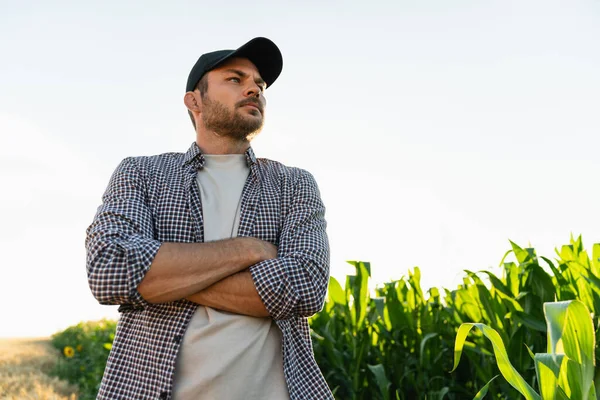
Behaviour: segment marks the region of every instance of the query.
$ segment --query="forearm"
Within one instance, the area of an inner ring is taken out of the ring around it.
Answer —
[[[264,255],[257,251],[256,239],[250,238],[236,238],[227,240],[205,243],[163,243],[157,253],[148,271],[138,287],[138,291],[146,301],[153,303],[159,303],[178,300],[198,292],[229,276],[245,269],[259,261]]]
[[[229,312],[256,317],[268,317],[270,316],[258,294],[254,285],[251,275],[248,271],[243,271],[227,277],[199,292],[187,297],[187,299],[198,304]]]

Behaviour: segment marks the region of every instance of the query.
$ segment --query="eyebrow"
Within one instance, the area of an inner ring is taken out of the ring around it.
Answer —
[[[227,69],[223,71],[225,72],[234,73],[238,75],[242,78],[247,78],[249,75],[243,71],[231,68],[232,69]],[[266,87],[266,82],[261,78],[255,79],[255,81],[258,84],[264,86],[262,87]]]

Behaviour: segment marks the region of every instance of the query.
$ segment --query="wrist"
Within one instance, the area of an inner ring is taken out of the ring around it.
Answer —
[[[256,246],[258,241],[254,238],[250,237],[239,237],[234,240],[237,240],[236,247],[236,252],[242,264],[246,264],[248,267],[257,263],[261,261],[263,256],[260,246]]]

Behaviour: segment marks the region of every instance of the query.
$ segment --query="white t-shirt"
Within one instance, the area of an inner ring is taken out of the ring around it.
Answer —
[[[174,400],[273,400],[290,399],[283,371],[282,336],[280,330],[271,318],[256,318],[213,309],[199,305],[189,324],[177,357],[173,395]],[[205,242],[225,239],[237,236],[240,213],[241,194],[249,173],[244,154],[236,155],[205,155],[205,165],[198,173],[197,177],[202,203]]]

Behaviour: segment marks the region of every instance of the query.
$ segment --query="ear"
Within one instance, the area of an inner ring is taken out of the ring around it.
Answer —
[[[184,103],[188,109],[189,110],[193,113],[200,113],[202,110],[202,103],[200,99],[199,98],[199,94],[195,92],[187,92],[184,96]]]

